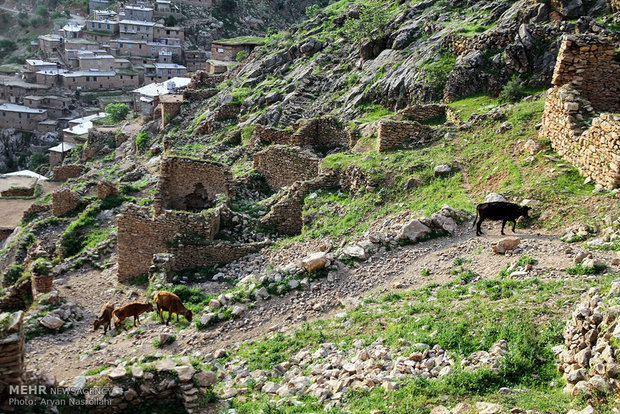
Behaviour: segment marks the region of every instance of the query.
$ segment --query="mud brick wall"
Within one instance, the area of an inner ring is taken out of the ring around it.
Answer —
[[[323,117],[321,118],[314,118],[304,122],[294,134],[291,138],[290,145],[305,146],[311,146],[316,149],[331,149],[343,147],[349,147],[349,134],[336,118],[332,117]]]
[[[171,157],[163,160],[161,164],[161,171],[157,197],[155,201],[156,210],[168,209],[181,210],[197,210],[214,207],[218,194],[232,196],[234,192],[232,173],[229,166],[213,162]]]
[[[300,234],[303,228],[303,219],[302,215],[304,198],[310,193],[319,189],[328,189],[337,187],[339,182],[338,174],[331,172],[327,174],[321,175],[314,179],[309,181],[299,181],[295,183],[281,195],[271,207],[270,211],[266,216],[261,219],[261,224],[272,227],[278,232],[283,234],[292,235]]]
[[[178,234],[185,234],[197,239],[205,241],[213,240],[220,228],[220,207],[197,214],[169,211],[165,211],[152,217],[149,208],[130,204],[123,209],[118,217],[118,233],[117,237],[118,259],[118,278],[120,282],[148,272],[154,254],[168,251],[174,238]]]
[[[433,130],[427,126],[422,125],[416,122],[385,120],[381,120],[379,124],[377,144],[377,151],[381,152],[394,147],[408,143],[415,145],[423,145],[432,142],[434,138]]]
[[[570,85],[559,88],[553,88],[548,92],[543,119],[542,126],[539,133],[540,137],[550,139],[553,149],[567,161],[574,165],[583,176],[590,177],[597,183],[609,189],[620,187],[620,115],[604,113],[593,119],[590,124],[584,121],[590,118],[593,112],[587,100],[583,99],[577,90]]]
[[[552,80],[553,85],[560,86],[570,83],[588,100],[596,111],[620,112],[620,62],[614,59],[614,44],[611,39],[601,36],[583,35],[563,35]]]
[[[297,181],[310,179],[316,177],[318,174],[320,159],[315,155],[311,153],[303,151],[300,147],[292,147],[281,145],[272,145],[264,150],[254,155],[254,170],[263,174],[269,187],[275,190],[292,184]]]
[[[23,321],[24,315],[22,311],[11,314],[6,313],[0,314],[2,320],[9,318],[8,327],[0,330],[0,395],[4,394],[7,390],[7,385],[14,385],[21,384],[24,367],[24,358],[25,354]]]
[[[240,244],[232,244],[224,242],[214,243],[216,242],[199,245],[184,245],[170,248],[169,251],[173,256],[168,268],[172,272],[177,272],[188,269],[193,269],[201,267],[210,267],[229,263],[247,255],[258,251],[270,244],[267,242]]]
[[[421,122],[427,121],[435,118],[442,117],[446,116],[446,107],[443,105],[430,104],[428,105],[421,104],[419,105],[415,105],[409,106],[398,112],[394,117],[395,120],[411,120]]]
[[[71,178],[77,178],[81,176],[84,170],[83,166],[73,164],[75,165],[67,165],[54,167],[53,171],[52,180],[55,181],[65,181]]]
[[[101,200],[105,199],[111,196],[119,195],[119,190],[117,186],[113,183],[109,181],[104,180],[97,183],[97,198]]]
[[[258,124],[255,124],[250,141],[250,148],[253,149],[262,144],[272,144],[289,145],[292,139],[293,131],[287,130],[282,130]]]
[[[67,189],[57,191],[52,194],[52,214],[57,217],[62,216],[78,207],[78,206],[84,202],[82,198],[77,193]]]

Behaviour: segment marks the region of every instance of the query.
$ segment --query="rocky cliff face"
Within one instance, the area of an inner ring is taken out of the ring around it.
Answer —
[[[46,148],[54,145],[59,142],[57,133],[49,133],[39,137],[30,133],[9,128],[7,129],[0,129],[0,173],[4,173],[28,168],[31,155],[35,152],[45,152]]]

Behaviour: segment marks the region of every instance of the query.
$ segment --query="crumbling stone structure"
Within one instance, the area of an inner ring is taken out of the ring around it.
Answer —
[[[409,106],[397,112],[392,118],[398,121],[408,120],[410,121],[425,122],[434,119],[444,117],[446,116],[446,105],[428,104],[419,104],[415,105]]]
[[[52,194],[52,214],[57,217],[63,216],[64,215],[78,207],[80,204],[84,203],[83,199],[77,193],[67,189],[56,191]]]
[[[220,208],[204,211],[200,214],[163,210],[151,217],[150,208],[131,204],[123,208],[117,220],[118,226],[117,244],[118,248],[118,280],[123,281],[148,272],[154,254],[168,251],[177,236],[176,245],[195,244],[205,243],[213,240],[220,227]]]
[[[0,320],[3,326],[0,330],[0,396],[6,394],[8,386],[21,384],[24,367],[25,348],[24,345],[24,332],[23,325],[24,315],[22,311],[14,313],[4,313],[0,314]]]
[[[377,151],[382,152],[391,148],[408,143],[417,146],[424,145],[432,142],[435,138],[432,128],[414,121],[415,122],[401,121],[402,122],[387,119],[383,119],[379,121],[377,144]]]
[[[170,120],[179,114],[181,110],[181,106],[184,101],[183,95],[173,95],[169,94],[160,96],[161,122],[160,129],[163,129]]]
[[[28,197],[32,197],[35,192],[35,186],[30,187],[16,187],[10,188],[4,191],[0,192],[0,197],[15,197],[19,198]]]
[[[548,91],[542,125],[539,133],[540,137],[550,139],[552,147],[566,160],[578,168],[581,174],[591,178],[599,184],[607,188],[620,187],[620,116],[606,113],[596,116],[597,112],[604,111],[619,112],[620,105],[620,63],[614,59],[614,45],[612,41],[603,37],[588,35],[564,36],[554,73],[553,82],[555,86]]]
[[[213,162],[183,158],[172,157],[162,160],[158,194],[155,200],[155,209],[159,212],[164,209],[185,210],[200,210],[215,206],[218,194],[232,196],[234,192],[232,174],[228,166]]]
[[[264,150],[254,155],[254,170],[263,174],[270,188],[277,190],[285,186],[288,186],[299,180],[307,180],[317,176],[319,168],[320,159],[315,155],[309,152],[303,150],[299,147],[292,147],[281,145],[271,145]]]
[[[570,84],[587,100],[588,100],[596,112],[620,112],[620,61],[614,59],[615,47],[612,39],[593,35],[584,34],[580,35],[567,35],[563,36],[553,76],[552,82],[555,87]]]
[[[272,205],[269,213],[261,219],[261,223],[266,226],[271,227],[280,233],[290,235],[300,234],[303,227],[303,219],[302,215],[304,198],[313,191],[338,187],[339,180],[338,173],[332,172],[327,174],[323,174],[312,180],[306,181],[297,181],[278,198],[276,202]]]
[[[54,167],[53,170],[52,181],[65,181],[71,178],[77,178],[81,176],[85,168],[81,165],[73,164],[71,165],[66,165]]]
[[[213,88],[206,89],[184,89],[183,94],[184,101],[192,102],[197,101],[202,101],[208,99],[217,94],[217,89]]]
[[[204,120],[195,128],[194,133],[199,134],[207,134],[212,132],[217,129],[217,122],[227,120],[233,119],[237,119],[238,116],[241,110],[241,104],[230,103],[220,107],[215,110]]]
[[[291,143],[291,139],[294,129],[287,129],[283,130],[259,124],[255,124],[253,130],[249,145],[252,150],[259,145],[264,144],[273,144],[288,145]]]
[[[6,239],[13,233],[14,229],[13,227],[0,227],[0,243],[1,243]]]
[[[106,180],[97,183],[97,198],[100,200],[106,199],[106,198],[119,195],[119,191],[118,186],[111,182]]]
[[[349,135],[345,129],[335,117],[322,117],[320,118],[315,118],[304,121],[301,125],[291,137],[290,145],[305,146],[310,146],[318,150],[327,150],[336,148],[349,147]]]

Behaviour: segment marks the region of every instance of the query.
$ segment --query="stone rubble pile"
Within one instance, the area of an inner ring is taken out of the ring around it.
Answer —
[[[26,316],[25,321],[28,330],[33,330],[37,329],[37,325],[53,330],[58,330],[61,328],[68,329],[74,326],[76,322],[82,319],[84,315],[82,309],[74,302],[66,302],[60,306],[47,312],[43,318],[37,316],[51,307],[50,305],[39,305]]]
[[[505,340],[501,340],[496,344],[492,345],[488,351],[480,351],[472,353],[469,357],[465,358],[461,361],[461,367],[465,370],[473,370],[484,367],[490,368],[494,373],[499,374],[499,368],[503,361],[508,351],[508,345]]]
[[[223,368],[228,373],[223,381],[222,398],[230,398],[236,395],[247,393],[249,384],[255,382],[255,389],[267,394],[276,394],[281,397],[310,395],[323,401],[330,400],[338,402],[348,390],[355,389],[369,391],[377,387],[382,387],[387,390],[393,390],[399,387],[398,380],[417,375],[427,378],[436,378],[451,374],[454,363],[444,350],[438,344],[431,348],[425,344],[414,344],[415,351],[406,356],[398,354],[383,344],[383,340],[380,338],[368,346],[364,347],[364,341],[360,339],[354,341],[354,348],[347,350],[339,350],[334,343],[324,343],[315,351],[301,350],[291,359],[277,365],[270,371],[257,370],[250,372],[237,361],[228,362]],[[403,346],[411,345],[406,341],[400,340]]]
[[[617,305],[617,297],[620,293],[620,278],[613,282],[608,298],[603,298],[597,288],[592,288],[588,293],[584,295],[572,314],[564,330],[565,345],[552,348],[558,363],[558,370],[566,380],[567,384],[564,391],[574,396],[582,395],[587,396],[597,393],[617,392],[620,388],[620,364],[617,359],[617,350],[615,346],[620,338],[620,325],[616,319],[620,311],[620,305]]]

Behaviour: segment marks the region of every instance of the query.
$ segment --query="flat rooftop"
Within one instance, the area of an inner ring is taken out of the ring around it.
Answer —
[[[0,105],[0,111],[14,112],[27,113],[38,114],[42,114],[47,112],[46,110],[42,109],[31,108],[26,106],[8,103]]]

